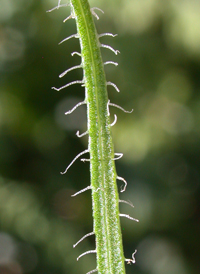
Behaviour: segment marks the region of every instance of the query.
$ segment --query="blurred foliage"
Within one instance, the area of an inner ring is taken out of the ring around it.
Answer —
[[[112,87],[108,88],[110,100],[127,109],[134,108],[134,114],[125,114],[117,109],[111,108],[111,120],[117,114],[119,122],[112,128],[116,152],[124,152],[124,158],[116,163],[119,176],[123,176],[128,182],[127,192],[119,195],[121,199],[133,201],[135,208],[120,204],[121,211],[141,220],[138,224],[122,218],[122,229],[124,242],[125,256],[129,257],[137,247],[136,265],[127,267],[127,273],[144,274],[196,274],[200,272],[199,253],[200,206],[199,201],[200,166],[199,162],[200,138],[200,2],[195,0],[100,0],[90,0],[91,6],[97,6],[103,9],[105,14],[100,14],[100,20],[96,21],[98,32],[111,32],[119,34],[117,38],[101,38],[103,43],[110,44],[122,53],[117,56],[105,49],[101,49],[104,61],[112,60],[120,63],[117,68],[110,65],[105,67],[108,80],[117,84],[121,91],[118,95]],[[64,273],[85,273],[96,267],[94,255],[89,255],[76,262],[76,257],[85,251],[94,248],[94,237],[88,238],[73,250],[72,245],[86,233],[92,230],[92,215],[90,195],[89,191],[75,198],[69,196],[89,184],[89,165],[77,161],[65,176],[59,175],[77,154],[87,146],[87,137],[79,139],[74,135],[78,129],[82,133],[86,128],[86,112],[84,107],[80,107],[70,117],[63,114],[84,98],[84,89],[78,85],[72,86],[61,92],[51,90],[52,85],[58,87],[71,81],[83,78],[81,70],[73,71],[61,79],[57,76],[68,68],[80,63],[80,57],[69,55],[74,51],[79,51],[78,39],[72,39],[57,47],[58,42],[76,32],[75,23],[72,19],[63,24],[62,22],[69,14],[69,8],[63,8],[50,14],[45,12],[57,4],[57,0],[17,0],[0,0],[0,223],[0,274],[45,273],[53,274]]]

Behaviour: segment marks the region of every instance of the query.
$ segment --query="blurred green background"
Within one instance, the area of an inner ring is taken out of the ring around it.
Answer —
[[[101,42],[120,50],[121,54],[116,56],[107,49],[102,49],[103,61],[111,60],[120,63],[117,68],[111,65],[105,67],[107,80],[113,82],[122,90],[118,94],[112,87],[108,87],[110,101],[130,110],[134,108],[133,114],[126,114],[117,109],[111,108],[111,122],[118,115],[118,123],[112,127],[115,151],[124,153],[124,157],[116,163],[118,175],[124,177],[128,183],[127,192],[120,194],[120,199],[132,201],[134,209],[126,205],[120,205],[120,211],[139,219],[139,224],[123,218],[122,227],[125,257],[130,258],[133,251],[137,248],[136,265],[127,265],[127,274],[200,274],[200,202],[199,198],[200,172],[200,45],[200,0],[91,0],[90,5],[104,9],[105,15],[98,11],[100,21],[95,20],[99,33],[107,32],[118,33],[116,38],[107,37],[101,38]],[[72,166],[66,175],[59,175],[77,154],[87,148],[87,137],[79,139],[75,134],[78,129],[82,134],[86,129],[86,110],[83,105],[68,117],[63,114],[84,98],[84,89],[79,85],[75,85],[59,92],[52,90],[52,86],[59,87],[71,81],[82,79],[82,70],[75,70],[59,80],[59,74],[72,66],[80,64],[80,57],[70,55],[74,51],[80,51],[78,39],[72,39],[58,46],[59,41],[76,32],[74,19],[61,23],[71,13],[68,7],[49,13],[45,11],[57,5],[57,0],[0,0],[0,274],[44,274],[85,273],[95,268],[95,254],[87,255],[76,262],[76,257],[83,252],[94,248],[94,237],[90,237],[73,249],[72,245],[84,235],[92,231],[92,215],[90,191],[71,199],[71,194],[89,185],[89,164],[78,161]]]

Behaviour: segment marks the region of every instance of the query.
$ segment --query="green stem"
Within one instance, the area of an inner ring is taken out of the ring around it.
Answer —
[[[78,34],[80,39],[81,52],[86,96],[88,124],[90,160],[90,166],[92,197],[94,225],[94,231],[96,239],[97,265],[98,273],[105,274],[121,274],[125,273],[124,259],[119,214],[119,201],[116,180],[116,172],[114,160],[114,153],[109,114],[108,111],[108,102],[107,87],[103,63],[100,51],[100,44],[89,5],[87,0],[71,0],[72,7],[76,22]]]

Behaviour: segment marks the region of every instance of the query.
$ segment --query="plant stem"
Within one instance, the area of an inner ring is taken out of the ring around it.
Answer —
[[[93,214],[94,222],[94,231],[96,239],[97,265],[98,274],[124,274],[125,270],[119,214],[119,201],[116,180],[116,172],[114,158],[114,152],[108,108],[108,104],[107,85],[104,71],[104,67],[100,51],[100,44],[89,5],[88,0],[71,0],[72,7],[76,22],[80,43],[83,69],[87,108],[88,129],[89,137],[90,167],[92,195]]]

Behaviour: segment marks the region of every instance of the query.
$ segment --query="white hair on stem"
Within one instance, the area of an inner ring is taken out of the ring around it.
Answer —
[[[76,135],[79,139],[80,138],[88,134],[88,131],[83,132],[85,133],[80,134],[79,129],[76,133]]]
[[[99,16],[96,14],[94,10],[98,10],[102,12],[104,15],[104,11],[97,7],[94,7],[90,9],[92,14],[94,15],[92,16],[95,16],[97,20],[99,20]]]
[[[118,66],[118,63],[116,62],[110,61],[106,61],[108,62],[104,62],[104,65],[112,64],[113,65]]]
[[[98,271],[98,269],[93,269],[95,270],[92,270],[86,273],[86,274],[90,274],[94,273]]]
[[[59,88],[53,87],[51,88],[54,90],[59,91],[72,85],[77,84],[83,84],[84,83],[83,80],[78,80],[71,82]]]
[[[64,39],[60,42],[59,41],[59,45],[68,40],[72,38],[79,38],[79,35],[77,34],[73,34]]]
[[[132,259],[126,259],[124,260],[128,263],[126,264],[132,264],[130,263],[134,264],[136,262],[135,257],[134,257],[137,251],[136,249],[132,254]]]
[[[100,187],[99,187],[95,190],[93,190],[94,193],[99,191],[100,189]]]
[[[81,57],[82,56],[81,53],[74,51],[76,52],[72,52],[71,55],[72,56],[77,55]]]
[[[60,172],[62,175],[65,174],[75,161],[81,156],[89,152],[89,149],[87,149],[83,151],[76,156],[67,167],[64,172]]]
[[[131,220],[138,222],[139,222],[139,220],[134,218],[129,215],[125,214],[119,214],[120,217],[124,217]]]
[[[103,33],[101,34],[98,35],[99,39],[100,37],[109,36],[114,37],[118,36],[118,34],[106,33]]]
[[[123,153],[114,153],[114,155],[118,156],[112,160],[118,160],[122,158],[123,157]],[[117,176],[117,179],[122,178],[120,177],[118,178]]]
[[[117,85],[109,81],[108,83],[107,81],[107,85],[110,85],[114,87],[117,92],[120,92],[119,88],[116,86]]]
[[[61,1],[62,0],[59,0],[58,3],[59,4],[55,7],[47,11],[47,12],[51,12],[62,7],[65,7],[70,6],[70,3],[60,5]]]
[[[117,116],[118,115],[114,114],[114,120],[111,124],[111,127],[115,125],[117,121]]]
[[[79,160],[83,162],[83,163],[88,162],[90,162],[90,159],[83,158]]]
[[[74,248],[81,242],[86,238],[92,235],[94,235],[94,232],[91,232],[85,235],[77,242],[75,242],[77,243],[73,245],[73,249]]]
[[[114,50],[111,46],[103,44],[100,44],[101,47],[109,49],[116,54],[114,55],[117,55],[119,53],[121,52],[118,50]]]
[[[77,261],[83,256],[88,255],[86,254],[97,253],[97,251],[95,250],[90,250],[88,251],[87,251],[83,253],[79,256],[77,257]]]
[[[87,187],[79,191],[72,195],[70,196],[73,197],[74,197],[86,191],[91,189],[91,186],[87,186]]]
[[[67,74],[69,72],[76,69],[82,68],[82,64],[75,66],[70,68],[66,70],[58,76],[60,77],[58,78],[61,78]]]
[[[124,192],[126,190],[127,184],[126,180],[122,177],[118,176],[115,178],[124,182],[124,186],[122,189],[122,186],[120,192]]]
[[[66,18],[63,20],[63,24],[64,23],[70,19],[74,19],[75,18],[72,14],[70,15]]]
[[[119,203],[123,203],[127,204],[132,207],[134,208],[134,206],[131,202],[123,200],[119,200]]]
[[[86,104],[86,102],[84,101],[77,103],[72,109],[66,112],[65,111],[65,115],[71,114],[73,112],[80,106]]]
[[[108,100],[108,105],[111,106],[115,107],[121,110],[126,113],[132,113],[133,111],[133,109],[130,111],[125,110],[125,109],[118,105],[113,103],[110,103],[110,100]]]
[[[110,100],[108,100],[107,107],[107,111],[109,117],[110,115],[109,106]]]

